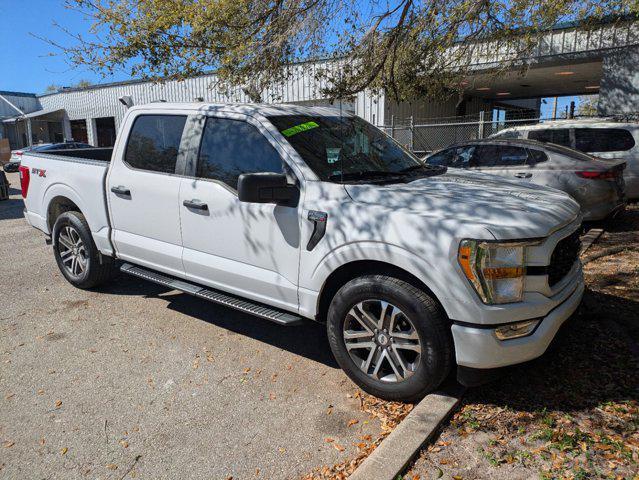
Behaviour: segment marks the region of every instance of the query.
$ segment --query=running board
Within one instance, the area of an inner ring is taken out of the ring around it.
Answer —
[[[286,326],[297,325],[303,323],[303,318],[294,314],[242,298],[187,282],[149,269],[127,263],[125,263],[120,267],[121,271],[129,274],[185,293],[259,317]]]

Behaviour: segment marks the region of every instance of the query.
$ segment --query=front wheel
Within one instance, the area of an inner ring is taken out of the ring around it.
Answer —
[[[55,259],[62,274],[73,285],[82,289],[88,289],[100,285],[113,277],[117,272],[116,265],[110,257],[101,257],[92,237],[89,226],[83,214],[73,211],[68,211],[60,215],[54,224],[52,234]]]
[[[382,399],[408,402],[417,400],[437,388],[450,372],[453,358],[453,345],[449,326],[445,316],[435,301],[423,291],[404,281],[391,277],[379,275],[359,277],[347,283],[336,294],[329,308],[327,323],[328,338],[336,360],[349,377],[365,391]]]

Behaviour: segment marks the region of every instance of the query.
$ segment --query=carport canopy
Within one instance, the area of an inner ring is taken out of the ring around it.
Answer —
[[[47,121],[61,121],[64,119],[65,109],[50,109],[48,110],[41,110],[33,112],[23,115],[3,119],[3,123],[13,123],[22,120],[31,119],[35,119]]]

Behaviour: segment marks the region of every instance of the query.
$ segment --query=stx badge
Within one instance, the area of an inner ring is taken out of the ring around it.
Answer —
[[[32,168],[32,169],[31,173],[40,177],[46,177],[46,170],[36,168]]]

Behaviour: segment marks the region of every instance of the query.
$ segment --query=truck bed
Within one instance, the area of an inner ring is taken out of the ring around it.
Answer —
[[[56,215],[56,209],[65,209],[64,204],[59,201],[63,198],[69,199],[84,213],[94,238],[96,245],[101,252],[109,254],[113,251],[109,238],[110,230],[105,191],[105,181],[112,149],[108,148],[63,150],[52,154],[33,152],[25,152],[20,165],[29,169],[29,185],[25,203],[25,216],[31,225],[50,235]]]

